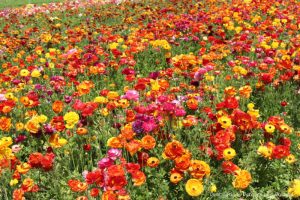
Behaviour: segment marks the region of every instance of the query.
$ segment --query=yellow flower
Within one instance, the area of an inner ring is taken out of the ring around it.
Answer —
[[[49,33],[45,33],[41,34],[40,38],[41,36],[41,41],[45,43],[48,43],[52,38],[51,34]]]
[[[120,38],[116,41],[119,43],[120,43],[124,42],[124,39],[122,38]]]
[[[1,148],[2,147],[6,147],[10,146],[13,142],[11,137],[2,137],[0,140],[0,150]]]
[[[18,179],[14,179],[10,181],[10,186],[12,186],[18,184]]]
[[[31,72],[31,77],[37,78],[41,76],[41,74],[39,70],[36,69]]]
[[[122,99],[118,101],[118,106],[119,106],[124,109],[125,108],[129,107],[130,105],[129,101],[126,99]]]
[[[100,112],[103,116],[107,116],[109,114],[109,110],[106,108],[102,108],[100,111]]]
[[[43,115],[39,115],[41,116],[38,116],[38,119],[39,123],[44,123],[48,120],[47,116]]]
[[[39,120],[37,116],[32,117],[25,125],[25,128],[28,132],[33,133],[37,133],[40,127]]]
[[[109,45],[109,49],[112,50],[117,48],[119,44],[115,42],[110,44]]]
[[[185,187],[187,193],[191,196],[195,197],[201,195],[204,190],[203,185],[201,181],[197,179],[189,179],[186,184]]]
[[[79,115],[75,112],[69,112],[65,114],[64,117],[63,117],[67,124],[66,123],[66,128],[70,129],[74,127],[74,126],[79,120]]]
[[[151,81],[151,90],[156,91],[158,91],[160,89],[160,85],[159,85],[158,81]]]
[[[97,96],[99,97],[95,97],[94,102],[102,104],[106,104],[108,101],[108,99],[102,96]]]
[[[24,129],[24,124],[20,122],[18,123],[16,123],[15,127],[17,131],[20,131]]]
[[[54,148],[59,148],[67,144],[67,140],[63,138],[60,138],[58,134],[53,134],[49,139],[49,141],[50,145]]]
[[[5,94],[5,98],[10,100],[13,99],[14,99],[14,97],[13,93],[9,92]]]
[[[296,179],[292,181],[288,189],[288,194],[294,198],[300,197],[300,179]]]
[[[290,164],[292,164],[296,162],[297,161],[294,155],[290,154],[291,155],[288,155],[285,159],[286,162]]]
[[[265,127],[264,127],[267,133],[273,133],[275,130],[275,126],[274,126],[271,124],[266,124]]]
[[[213,193],[217,192],[217,188],[215,184],[213,184],[215,183],[211,184],[210,188],[210,192]]]
[[[275,41],[273,42],[272,42],[271,46],[274,50],[275,49],[279,47],[279,42]]]
[[[272,149],[267,147],[268,146],[259,146],[258,151],[257,149],[257,153],[265,158],[267,158],[271,159]]]
[[[109,100],[116,100],[119,96],[118,92],[113,91],[109,91],[111,92],[108,92],[107,97]]]
[[[236,151],[232,148],[226,148],[223,152],[223,156],[225,160],[230,160],[236,156]]]
[[[249,103],[247,106],[248,110],[247,112],[250,116],[255,118],[255,119],[259,117],[260,117],[259,110],[258,109],[254,109],[254,105],[255,106],[253,103]]]
[[[231,119],[228,117],[224,115],[225,116],[220,116],[222,117],[218,118],[218,123],[220,123],[222,128],[226,129],[227,128],[231,126],[232,124]]]
[[[18,164],[16,168],[19,173],[22,174],[26,174],[31,168],[31,166],[27,163],[26,162],[24,163],[19,165]]]
[[[29,75],[31,73],[26,69],[22,69],[20,72],[20,76],[21,76],[25,77]]]

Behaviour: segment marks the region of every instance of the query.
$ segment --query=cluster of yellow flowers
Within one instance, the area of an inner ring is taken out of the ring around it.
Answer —
[[[151,41],[150,44],[155,47],[161,47],[166,50],[170,50],[171,48],[170,43],[169,45],[168,41],[164,40],[153,40],[155,41]]]

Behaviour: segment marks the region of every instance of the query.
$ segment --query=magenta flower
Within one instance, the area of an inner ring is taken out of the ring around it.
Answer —
[[[150,120],[152,121],[144,122],[142,126],[142,127],[145,132],[148,133],[152,132],[157,126],[154,121]]]

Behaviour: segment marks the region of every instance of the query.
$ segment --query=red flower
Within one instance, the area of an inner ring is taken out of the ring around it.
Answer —
[[[227,97],[224,101],[219,103],[216,105],[216,109],[219,110],[224,108],[231,109],[235,109],[239,107],[239,105],[238,100],[234,97]]]
[[[41,162],[41,167],[46,171],[48,171],[52,169],[53,168],[53,164],[55,156],[53,153],[47,153],[46,155],[42,157]]]
[[[240,168],[232,162],[230,161],[224,161],[222,164],[222,168],[224,173],[227,174],[235,174],[237,170],[241,169]]]
[[[288,138],[280,138],[279,141],[282,145],[289,147],[290,147],[292,143],[290,139]]]
[[[276,146],[275,146],[272,152],[272,158],[279,159],[283,158],[289,155],[290,153],[290,148],[287,146],[282,145],[278,145]]]
[[[128,172],[128,173],[132,174],[139,170],[140,170],[140,165],[136,163],[127,163],[126,162],[125,167]]]
[[[96,170],[92,172],[90,172],[87,174],[85,179],[86,179],[87,184],[94,184],[94,183],[100,186],[101,188],[104,184],[104,178],[103,171],[99,169]]]
[[[274,77],[272,74],[268,73],[263,73],[260,75],[260,79],[264,84],[268,84],[272,83],[272,81]]]
[[[41,161],[43,157],[43,155],[41,153],[37,152],[30,154],[28,163],[32,166],[30,167],[37,168],[41,167]]]
[[[109,176],[108,180],[107,181],[106,186],[108,190],[121,190],[127,183],[126,177],[123,175],[119,176]]]
[[[253,119],[251,117],[249,114],[242,111],[238,109],[236,110],[234,110],[232,114],[233,116],[232,118],[234,123],[240,130],[244,131],[248,131],[252,129],[257,128],[259,127],[259,123]]]
[[[93,197],[97,197],[99,194],[99,189],[97,188],[92,188],[90,191],[90,195]]]

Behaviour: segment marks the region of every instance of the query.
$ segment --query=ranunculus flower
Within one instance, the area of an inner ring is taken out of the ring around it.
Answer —
[[[114,148],[110,149],[109,149],[107,153],[109,158],[113,160],[115,160],[120,157],[121,157],[122,153],[122,150]]]
[[[106,158],[102,158],[98,163],[98,168],[102,169],[107,168],[115,163],[114,162],[112,159],[105,157]]]
[[[127,91],[126,91],[125,95],[122,96],[123,99],[131,100],[136,101],[139,99],[139,95],[138,91],[134,90],[129,90]]]

